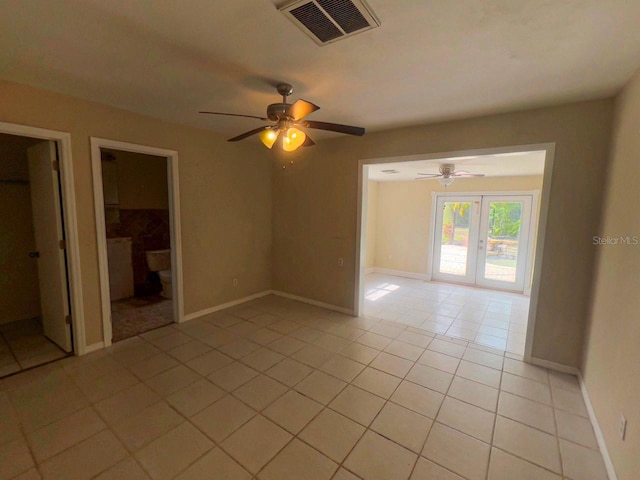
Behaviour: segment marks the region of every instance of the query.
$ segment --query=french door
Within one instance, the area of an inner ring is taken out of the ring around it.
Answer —
[[[465,195],[453,196],[436,196],[436,215],[434,232],[435,236],[433,258],[432,279],[520,292],[524,290],[528,257],[530,224],[532,208],[532,195]]]

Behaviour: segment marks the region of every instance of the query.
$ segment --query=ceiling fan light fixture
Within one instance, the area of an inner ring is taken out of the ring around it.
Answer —
[[[455,178],[447,177],[442,177],[437,179],[440,184],[446,187],[447,186],[453,183],[454,179]]]
[[[259,137],[262,142],[267,148],[271,149],[276,141],[279,135],[278,131],[272,129],[268,129],[260,133]]]
[[[276,123],[255,128],[229,139],[229,143],[243,140],[257,134],[265,146],[270,149],[278,141],[278,147],[289,152],[297,150],[301,146],[312,146],[316,143],[297,127],[301,127],[335,132],[350,135],[361,136],[365,134],[365,128],[320,121],[300,121],[306,116],[318,110],[320,107],[310,102],[300,99],[291,104],[287,103],[287,97],[293,93],[293,87],[289,84],[282,83],[276,87],[283,100],[279,103],[274,103],[267,106],[267,117],[222,112],[206,111],[199,112],[205,114],[252,118],[264,121],[270,120]],[[335,0],[326,0],[330,2]]]
[[[306,135],[303,131],[293,127],[287,129],[285,134],[283,138],[283,150],[289,152],[295,151],[301,146],[303,145],[306,139]]]

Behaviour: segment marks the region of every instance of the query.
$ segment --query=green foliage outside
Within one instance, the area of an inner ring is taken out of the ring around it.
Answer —
[[[518,202],[492,202],[490,205],[489,218],[489,237],[505,239],[518,239],[521,225],[522,203]],[[471,202],[447,202],[444,204],[442,238],[442,244],[447,244],[466,245],[468,241],[469,218],[471,210]]]
[[[443,221],[442,240],[442,244],[467,244],[468,238],[469,217],[471,209],[471,203],[467,202],[445,202],[444,207]],[[457,231],[457,228],[461,229],[460,235]]]
[[[518,238],[521,225],[522,203],[518,202],[495,202],[490,204],[489,221],[489,237]]]

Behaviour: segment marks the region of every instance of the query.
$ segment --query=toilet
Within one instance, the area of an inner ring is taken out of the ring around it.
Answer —
[[[172,277],[170,268],[171,268],[171,249],[164,249],[162,250],[145,251],[147,264],[150,271],[158,273],[162,286],[162,290],[161,295],[165,298],[172,298]]]

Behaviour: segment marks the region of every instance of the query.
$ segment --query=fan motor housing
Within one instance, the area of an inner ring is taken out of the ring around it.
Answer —
[[[441,164],[439,169],[441,174],[446,178],[450,176],[451,174],[455,173],[455,165],[453,164]]]
[[[271,121],[276,121],[282,118],[290,116],[290,104],[280,103],[270,104],[267,108],[267,116]]]

